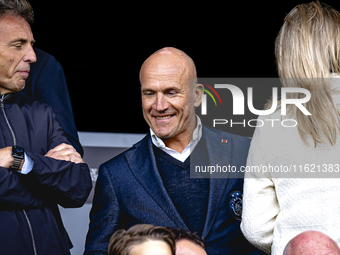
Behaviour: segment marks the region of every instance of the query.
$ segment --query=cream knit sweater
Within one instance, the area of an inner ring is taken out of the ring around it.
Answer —
[[[312,230],[320,231],[328,235],[340,245],[340,137],[334,147],[325,144],[319,145],[315,149],[312,139],[308,140],[310,147],[306,146],[301,140],[296,127],[281,127],[281,112],[277,111],[271,115],[258,117],[265,123],[262,127],[256,128],[251,144],[246,166],[264,167],[275,167],[278,172],[270,173],[261,173],[249,172],[245,174],[242,221],[241,230],[250,243],[268,253],[276,255],[282,255],[285,245],[294,237],[303,231]],[[340,93],[333,96],[336,105],[340,106]],[[331,84],[340,89],[340,85],[336,85],[340,79],[332,79],[338,81]],[[282,175],[282,171],[290,169],[290,173]],[[279,119],[280,121],[271,122],[265,119]],[[285,126],[293,124],[285,121]]]

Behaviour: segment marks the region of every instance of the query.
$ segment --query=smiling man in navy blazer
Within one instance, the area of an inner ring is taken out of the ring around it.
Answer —
[[[180,50],[171,47],[161,49],[150,56],[143,64],[140,73],[143,115],[151,130],[144,139],[125,152],[105,163],[100,167],[90,219],[90,225],[87,237],[85,254],[107,254],[109,239],[115,231],[122,228],[126,229],[135,224],[145,223],[168,227],[177,227],[196,233],[203,239],[208,255],[223,254],[261,254],[248,243],[241,233],[239,225],[240,207],[236,208],[235,204],[241,205],[243,178],[190,178],[190,165],[192,161],[199,165],[234,165],[238,167],[245,165],[249,146],[249,139],[205,127],[195,113],[195,108],[201,104],[202,96],[202,85],[197,84],[196,68],[192,59]]]

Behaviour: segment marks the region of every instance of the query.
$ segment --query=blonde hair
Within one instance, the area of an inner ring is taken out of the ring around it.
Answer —
[[[318,143],[328,143],[334,146],[337,139],[339,128],[339,113],[333,101],[332,94],[332,89],[330,83],[330,72],[340,74],[340,14],[335,10],[329,6],[321,4],[318,1],[307,4],[301,4],[292,9],[284,19],[284,23],[276,39],[275,46],[275,52],[279,76],[284,87],[299,87],[307,89],[311,92],[311,100],[304,105],[312,115],[308,116],[304,115],[296,106],[291,106],[287,109],[295,118],[298,123],[298,128],[299,134],[303,142],[307,145],[306,135],[310,135],[314,142],[315,148]],[[295,95],[295,98],[303,97],[303,94]],[[292,99],[294,95],[288,95]]]

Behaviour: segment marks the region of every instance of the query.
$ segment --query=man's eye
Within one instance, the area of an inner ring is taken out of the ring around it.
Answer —
[[[13,46],[18,49],[21,49],[22,45],[23,44],[14,44]]]
[[[144,96],[151,96],[155,93],[150,92],[144,92]]]
[[[177,93],[177,91],[171,90],[172,91],[168,91],[167,94],[171,96],[178,94]]]

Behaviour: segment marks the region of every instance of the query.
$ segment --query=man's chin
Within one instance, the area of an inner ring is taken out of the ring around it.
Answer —
[[[24,82],[21,81],[17,83],[14,89],[13,90],[14,94],[15,92],[19,92],[25,88],[25,79]]]
[[[169,133],[158,133],[154,132],[158,138],[163,139],[161,140],[166,139],[164,140],[169,139],[173,138],[173,135]]]
[[[156,129],[152,128],[153,132],[155,133],[158,138],[163,139],[170,139],[174,137],[174,133],[173,135],[174,132],[171,130],[164,130]]]

